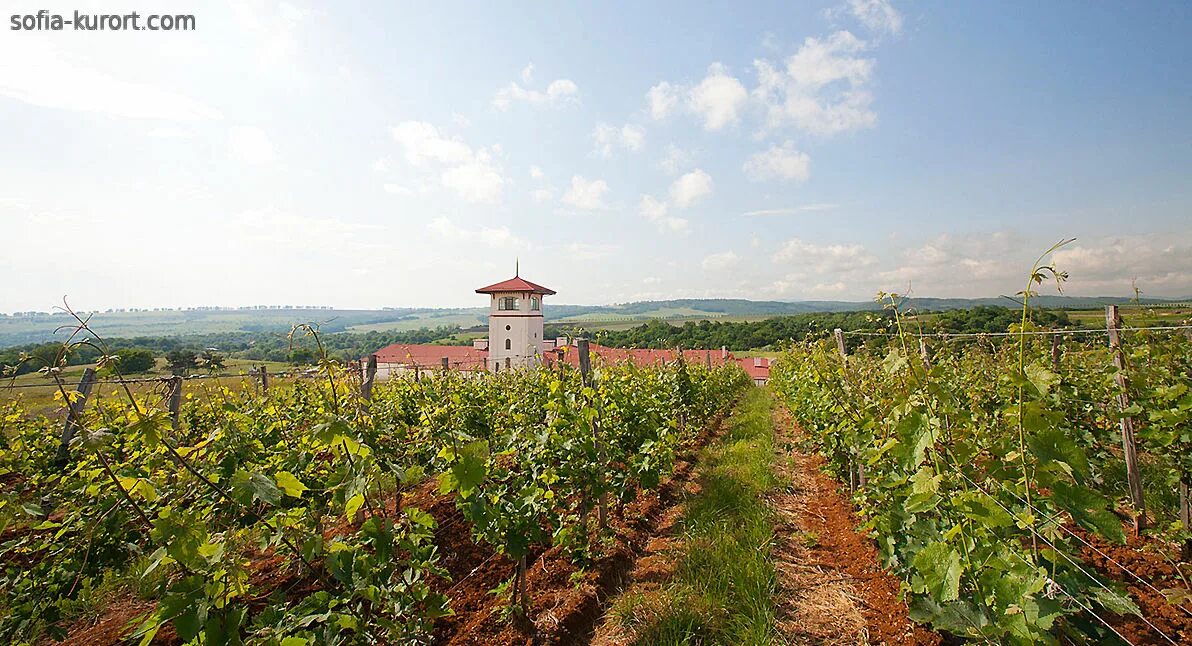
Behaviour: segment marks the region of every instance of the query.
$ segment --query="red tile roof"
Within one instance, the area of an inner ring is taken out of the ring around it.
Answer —
[[[477,289],[475,293],[491,294],[495,293],[516,292],[528,292],[546,295],[554,295],[556,292],[540,285],[531,282],[524,279],[519,276],[499,282],[489,286]]]
[[[476,370],[485,368],[488,354],[487,350],[479,350],[471,346],[457,346],[422,344],[393,344],[377,350],[378,363],[386,364],[416,365],[423,368],[439,368],[443,357],[448,358],[449,364],[453,369]]]
[[[748,357],[738,359],[741,365],[750,377],[755,380],[759,379],[768,380],[771,364],[771,359],[765,357],[757,358]]]
[[[613,364],[629,362],[639,366],[657,365],[675,360],[676,356],[674,350],[612,348],[592,343],[588,347],[593,359]],[[689,363],[705,364],[710,353],[712,364],[716,366],[735,360],[730,352],[726,358],[720,350],[683,350],[683,357]],[[578,348],[574,345],[564,346],[563,361],[573,365],[579,365]]]

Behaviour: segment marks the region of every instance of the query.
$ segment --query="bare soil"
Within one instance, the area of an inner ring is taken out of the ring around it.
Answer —
[[[817,455],[804,453],[797,447],[803,431],[781,405],[774,411],[776,473],[788,483],[784,490],[773,493],[770,501],[776,516],[776,542],[774,553],[779,584],[776,605],[779,629],[789,644],[845,644],[934,645],[943,643],[939,635],[909,620],[907,606],[899,595],[900,581],[879,565],[876,547],[867,535],[857,530],[859,523],[849,498],[841,492],[841,485],[822,471],[823,459]]]
[[[1173,546],[1163,544],[1148,537],[1128,534],[1127,545],[1117,545],[1079,529],[1074,529],[1089,544],[1082,547],[1081,559],[1102,574],[1126,587],[1141,612],[1154,627],[1135,615],[1111,615],[1108,621],[1133,644],[1171,644],[1155,628],[1180,644],[1192,644],[1192,594],[1187,581],[1192,578],[1192,564],[1175,562],[1163,555],[1176,551]]]

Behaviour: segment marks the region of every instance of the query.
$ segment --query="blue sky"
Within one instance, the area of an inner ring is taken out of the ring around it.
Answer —
[[[679,297],[865,300],[881,289],[927,296],[985,296],[1017,292],[1034,257],[1063,236],[1078,239],[1055,256],[1073,294],[1129,294],[1133,279],[1148,296],[1192,296],[1192,22],[1189,4],[887,2],[538,4],[509,9],[466,3],[276,2],[79,3],[70,9],[196,14],[194,33],[10,32],[7,15],[44,8],[36,2],[6,3],[0,42],[0,160],[0,311],[50,309],[65,293],[78,308],[319,303],[343,307],[478,305],[475,287],[506,278],[518,257],[525,276],[558,290],[557,302],[596,303]]]

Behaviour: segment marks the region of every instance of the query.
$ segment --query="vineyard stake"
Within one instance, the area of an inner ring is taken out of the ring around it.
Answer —
[[[372,391],[377,371],[378,360],[376,354],[370,354],[367,360],[367,366],[361,386],[361,394],[364,400],[371,400]]]
[[[920,337],[919,342],[919,347],[920,355],[925,367],[926,372],[930,372],[932,368],[931,355],[925,338]]]
[[[847,354],[843,332],[842,328],[836,328],[834,331],[834,335],[838,351],[845,365],[847,366]]]
[[[855,482],[854,479],[854,465],[850,464],[849,469],[850,489],[854,490],[865,487],[867,483],[867,478],[865,474],[863,462],[859,459],[855,462]],[[842,360],[843,368],[847,373],[848,366],[847,351],[844,338],[843,330],[840,328],[835,328],[834,335],[838,352]]]
[[[88,399],[96,382],[96,371],[89,366],[84,372],[76,389],[77,396],[67,402],[67,415],[61,435],[60,445],[57,452],[56,461],[59,465],[65,465],[69,458],[69,446],[78,427],[78,419],[81,415]]]
[[[443,371],[449,370],[450,366],[448,357],[441,357],[441,367]]]
[[[1192,511],[1190,511],[1190,488],[1192,488],[1192,478],[1186,473],[1181,474],[1180,489],[1180,520],[1186,532],[1192,525]],[[1188,561],[1192,560],[1192,539],[1186,539],[1183,544],[1181,557],[1183,561]]]
[[[1138,466],[1134,433],[1133,418],[1124,415],[1120,421],[1124,458],[1127,469],[1127,477],[1132,503],[1136,510],[1135,529],[1139,533],[1145,526],[1145,504]],[[1114,378],[1120,390],[1118,397],[1119,409],[1123,411],[1128,408],[1130,404],[1125,373],[1126,363],[1119,332],[1120,324],[1120,317],[1117,305],[1106,305],[1106,322],[1110,348],[1113,353],[1113,362],[1117,371]]]
[[[1053,371],[1058,374],[1060,373],[1061,357],[1062,348],[1061,345],[1061,337],[1058,333],[1052,335],[1051,351],[1053,367]]]
[[[169,379],[170,386],[168,404],[168,408],[171,418],[172,429],[176,437],[180,427],[180,412],[183,384],[183,378],[180,376],[174,376]]]
[[[592,382],[590,352],[590,343],[588,339],[578,339],[577,344],[582,382],[585,388],[590,387]],[[605,468],[607,457],[600,434],[598,420],[593,420],[592,424],[594,444],[597,451],[597,458],[600,465]],[[602,491],[598,503],[598,523],[601,530],[605,530],[607,518],[607,495]],[[604,478],[602,474],[601,479],[602,490],[604,483]]]
[[[267,367],[263,363],[260,367],[260,377],[262,393],[263,394],[267,393],[269,385],[269,380]]]

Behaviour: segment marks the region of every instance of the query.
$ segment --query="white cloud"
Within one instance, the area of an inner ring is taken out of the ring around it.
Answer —
[[[440,181],[443,186],[453,191],[466,201],[473,203],[493,204],[500,201],[507,180],[503,175],[493,159],[493,153],[500,153],[500,147],[474,149],[458,138],[447,138],[432,124],[419,121],[405,121],[390,129],[392,136],[404,150],[406,161],[416,167],[437,167],[441,169]]]
[[[824,39],[808,37],[796,53],[779,66],[765,60],[754,61],[760,85],[753,92],[753,97],[765,106],[768,124],[772,129],[790,125],[816,135],[825,136],[874,126],[877,115],[871,110],[872,96],[868,89],[874,64],[873,60],[857,56],[869,46],[848,31],[839,31]]]
[[[707,76],[688,93],[687,107],[702,118],[706,130],[716,131],[738,120],[738,113],[745,103],[749,95],[745,88],[736,78],[729,75],[726,67],[720,63],[714,63],[709,67]]]
[[[249,164],[264,164],[274,161],[276,157],[268,135],[260,128],[252,126],[242,126],[232,128],[229,133],[228,144],[231,157],[237,161]]]
[[[699,117],[707,131],[717,131],[738,121],[740,112],[748,103],[749,93],[741,82],[730,74],[727,67],[717,61],[709,66],[705,77],[695,85],[677,84],[663,81],[650,88],[646,95],[647,109],[652,118],[656,120],[664,119],[680,108]]]
[[[676,207],[681,209],[690,207],[710,195],[713,191],[712,177],[701,169],[696,169],[676,179],[669,189],[671,201]]]
[[[582,210],[595,210],[607,208],[602,199],[608,189],[608,184],[603,180],[589,180],[577,175],[572,177],[570,188],[565,192],[561,200],[564,203]]]
[[[1067,290],[1093,294],[1109,293],[1118,294],[1131,294],[1131,282],[1135,280],[1145,296],[1164,295],[1182,297],[1192,294],[1192,235],[1186,233],[1121,236],[1076,242],[1055,252],[1053,259],[1059,270],[1070,272]]]
[[[838,208],[839,204],[827,203],[814,203],[793,207],[789,207],[748,211],[740,215],[747,217],[763,217],[789,215],[807,212],[830,210]]]
[[[250,36],[256,50],[256,65],[263,70],[275,71],[279,69],[294,70],[292,63],[299,53],[300,29],[310,11],[287,2],[273,2],[230,2],[236,24]]]
[[[622,148],[635,152],[641,149],[644,141],[645,131],[642,127],[631,124],[626,124],[620,128],[604,123],[598,123],[592,135],[595,145],[595,152],[605,158],[611,158],[617,148]]]
[[[553,197],[553,193],[550,189],[540,188],[531,192],[531,198],[536,203],[544,203],[550,201]]]
[[[806,242],[798,238],[792,238],[784,243],[780,250],[772,256],[774,262],[805,269],[816,275],[835,275],[854,271],[872,266],[878,261],[864,246],[857,244],[840,244],[820,245]]]
[[[415,194],[413,190],[407,187],[393,183],[387,183],[383,185],[384,191],[391,194],[402,195],[410,195]]]
[[[42,35],[41,39],[9,37],[0,39],[0,59],[7,62],[0,66],[0,95],[39,107],[91,113],[131,119],[145,119],[187,122],[222,119],[222,112],[193,98],[154,83],[128,80],[132,72],[117,65],[108,66],[111,72],[94,64],[93,59],[104,59],[91,53],[54,46],[51,39]]]
[[[619,245],[607,244],[575,243],[570,243],[565,248],[568,253],[569,257],[579,260],[597,260],[609,257],[620,250]]]
[[[535,165],[531,165],[528,172],[531,178],[536,180],[540,180],[544,178],[544,174],[542,170],[539,166]]]
[[[533,77],[533,65],[531,64],[521,71],[521,81],[526,85],[516,82],[512,82],[505,87],[498,90],[492,101],[494,106],[502,110],[507,110],[515,103],[520,102],[535,106],[555,106],[578,102],[578,87],[572,80],[564,78],[557,79],[550,82],[544,91],[527,88]]]
[[[197,135],[194,131],[187,128],[166,125],[150,129],[146,134],[151,137],[163,139],[192,139]]]
[[[705,271],[721,271],[729,269],[737,265],[739,261],[739,257],[732,250],[709,255],[702,260],[701,265]]]
[[[392,136],[405,150],[406,159],[411,165],[422,166],[430,162],[445,164],[460,164],[474,160],[475,154],[472,148],[457,138],[448,138],[440,134],[439,130],[432,124],[420,121],[405,121],[391,129]]]
[[[849,0],[849,7],[850,13],[872,32],[881,33],[897,34],[901,32],[904,17],[890,4],[889,0]]]
[[[810,158],[807,154],[797,150],[793,142],[787,141],[784,145],[772,147],[764,152],[756,153],[747,160],[743,166],[744,173],[752,180],[780,179],[788,181],[807,181],[810,171]]]
[[[468,229],[457,225],[446,217],[437,217],[427,225],[431,231],[451,241],[479,242],[495,248],[527,247],[527,243],[515,235],[506,227],[482,227],[474,229]]]
[[[692,162],[693,156],[689,153],[678,147],[669,143],[666,154],[658,163],[659,168],[670,175],[675,175],[684,167],[688,166]]]
[[[669,215],[669,205],[664,201],[658,200],[652,196],[647,195],[642,197],[639,203],[639,213],[648,220],[654,223],[660,232],[685,232],[689,226],[689,220]]]
[[[646,95],[649,111],[653,119],[663,119],[670,115],[678,105],[680,97],[680,88],[664,81],[650,88]]]
[[[442,185],[454,191],[468,203],[495,204],[501,200],[505,179],[492,165],[487,155],[478,155],[475,161],[446,169],[441,176]]]

